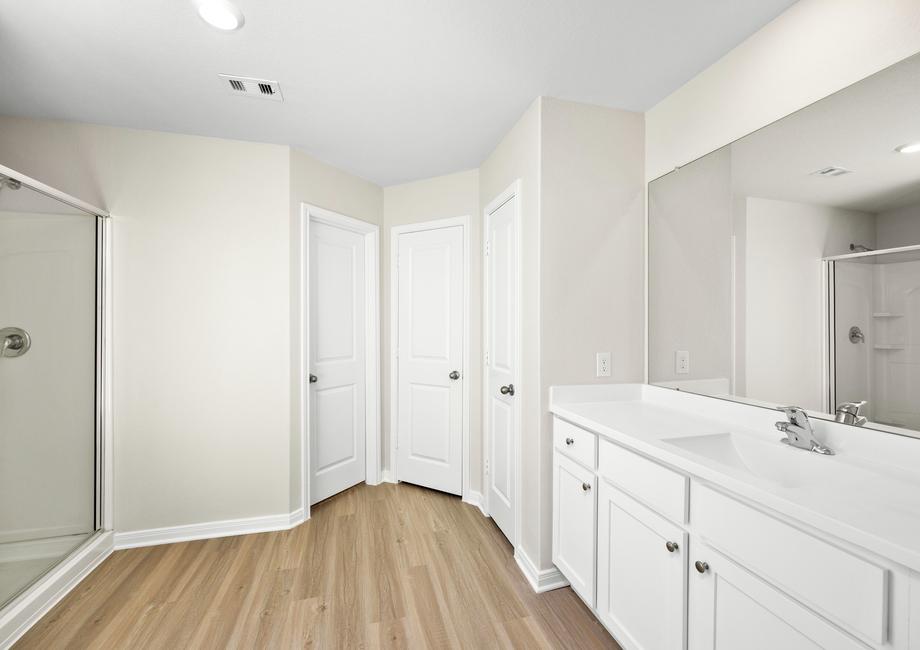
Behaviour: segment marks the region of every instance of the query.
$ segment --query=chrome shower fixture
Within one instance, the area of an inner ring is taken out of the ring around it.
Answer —
[[[851,243],[849,246],[849,250],[852,252],[870,252],[874,250],[874,249],[861,244]]]
[[[21,183],[19,180],[6,176],[0,175],[0,190],[7,188],[14,190],[17,190],[21,188]]]

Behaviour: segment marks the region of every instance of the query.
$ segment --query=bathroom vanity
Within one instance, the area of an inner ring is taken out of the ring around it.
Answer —
[[[626,650],[864,648],[920,649],[920,440],[814,419],[815,436],[836,453],[823,455],[782,444],[774,423],[785,418],[779,411],[647,385],[552,387],[549,406],[553,414],[553,561],[579,595]]]

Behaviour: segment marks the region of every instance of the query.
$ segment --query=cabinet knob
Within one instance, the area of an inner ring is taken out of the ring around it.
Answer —
[[[568,446],[570,446],[574,444],[574,439],[572,438],[566,438],[565,440],[565,444]]]
[[[508,385],[500,387],[500,393],[503,395],[507,395],[514,396],[515,394],[514,384],[508,384]]]
[[[670,541],[666,541],[666,548],[668,552],[672,553],[676,552],[679,548],[679,547],[678,543]]]
[[[591,489],[591,485],[587,483],[583,483],[582,486],[583,491],[587,492],[588,491]]]
[[[707,572],[709,569],[708,563],[701,561],[696,561],[694,565],[697,571],[702,574]]]
[[[316,383],[318,380],[317,376],[313,374],[310,374],[309,377],[309,383]]]

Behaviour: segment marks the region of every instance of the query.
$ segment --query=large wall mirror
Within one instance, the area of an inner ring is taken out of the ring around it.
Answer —
[[[920,437],[920,58],[919,54],[649,183],[649,383],[771,407],[798,404],[819,417]]]

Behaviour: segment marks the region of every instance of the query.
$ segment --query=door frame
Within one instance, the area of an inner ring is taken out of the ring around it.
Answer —
[[[463,377],[461,410],[462,454],[462,479],[461,498],[466,499],[470,493],[470,371],[470,310],[471,306],[470,275],[470,217],[465,215],[396,226],[390,228],[390,257],[389,261],[390,287],[389,305],[390,309],[390,400],[390,456],[391,460],[390,481],[398,482],[398,459],[397,448],[398,426],[398,399],[399,395],[397,350],[399,313],[398,306],[398,252],[399,236],[403,234],[461,226],[463,234],[463,319],[461,372]]]
[[[303,520],[310,519],[311,447],[309,381],[310,364],[310,247],[311,221],[361,234],[365,242],[365,398],[366,402],[365,415],[365,482],[370,485],[379,484],[381,475],[380,432],[379,299],[379,226],[301,201],[300,218],[300,267],[299,271],[300,289],[300,354],[298,374],[300,409],[301,477],[301,497]]]
[[[517,179],[508,187],[487,204],[483,211],[482,306],[482,336],[483,354],[482,387],[483,476],[484,480],[482,500],[485,512],[490,515],[491,432],[488,419],[489,377],[491,362],[487,357],[490,344],[488,323],[491,316],[489,309],[489,286],[490,278],[489,265],[486,259],[486,251],[490,243],[488,239],[490,215],[509,201],[515,201],[513,217],[517,258],[515,267],[516,277],[514,292],[515,300],[514,329],[516,333],[513,355],[515,368],[514,384],[517,392],[521,392],[523,399],[522,363],[522,336],[523,256],[521,218],[521,179]],[[514,482],[514,530],[510,541],[515,551],[519,548],[522,520],[521,498],[523,483],[521,474],[522,462],[522,448],[521,437],[523,410],[522,400],[514,400],[515,427],[513,432]]]

